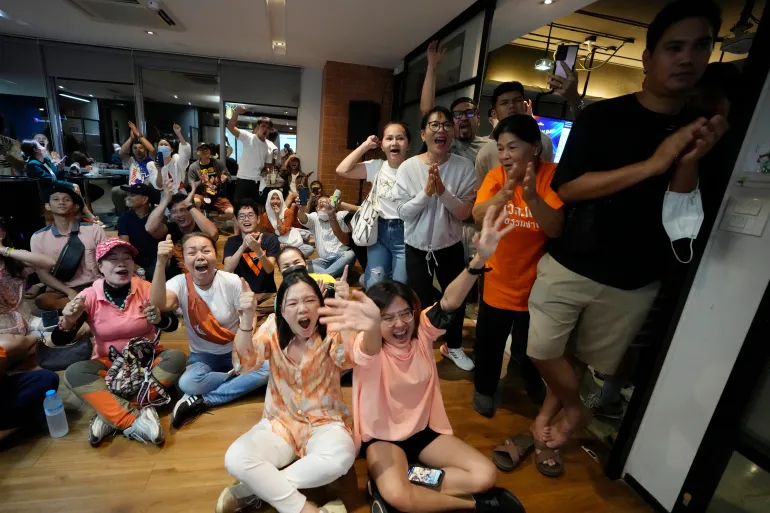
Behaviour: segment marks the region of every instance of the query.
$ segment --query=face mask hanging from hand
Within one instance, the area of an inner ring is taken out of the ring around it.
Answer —
[[[700,192],[697,188],[689,193],[678,193],[669,191],[665,193],[662,211],[662,222],[665,230],[671,242],[672,249],[678,261],[684,264],[690,263],[693,258],[693,240],[697,237],[704,218]],[[686,260],[680,259],[673,245],[674,241],[686,238],[690,238],[690,257]]]

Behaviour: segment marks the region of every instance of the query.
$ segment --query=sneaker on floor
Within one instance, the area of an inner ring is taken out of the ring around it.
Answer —
[[[89,424],[88,439],[89,442],[92,447],[97,447],[102,441],[102,440],[108,436],[116,434],[119,431],[105,421],[98,415],[94,415]]]
[[[247,511],[253,508],[259,508],[262,504],[261,500],[254,495],[250,495],[239,499],[236,496],[235,490],[239,485],[233,485],[225,488],[221,493],[218,499],[216,507],[216,513],[235,513]]]
[[[475,411],[485,417],[490,418],[494,417],[496,409],[494,397],[489,396],[482,394],[475,390],[472,401],[472,405]]]
[[[513,493],[503,488],[494,487],[484,493],[472,495],[476,504],[475,513],[525,513],[525,509]]]
[[[341,500],[336,500],[327,503],[320,508],[322,512],[329,513],[347,513],[347,510],[344,504]]]
[[[440,347],[440,351],[443,356],[451,360],[461,369],[465,371],[472,371],[475,367],[473,362],[466,354],[462,348],[448,348],[446,343]]]
[[[141,410],[139,414],[131,426],[123,431],[125,437],[146,443],[149,442],[160,446],[165,440],[157,412],[153,407],[148,407]]]
[[[200,415],[206,411],[207,407],[202,397],[198,395],[189,396],[185,395],[176,404],[171,415],[171,426],[175,429],[179,429],[187,423],[191,422]]]
[[[603,417],[613,419],[622,419],[625,413],[622,399],[614,403],[605,404],[599,392],[591,394],[583,400],[585,406],[591,409],[593,415],[597,417]]]

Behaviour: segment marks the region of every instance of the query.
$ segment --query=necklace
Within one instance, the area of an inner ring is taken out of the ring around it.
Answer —
[[[124,298],[121,304],[118,304],[116,300],[112,298],[107,289],[107,287],[104,287],[104,293],[107,299],[121,311],[125,311],[124,310],[126,303],[128,297]]]

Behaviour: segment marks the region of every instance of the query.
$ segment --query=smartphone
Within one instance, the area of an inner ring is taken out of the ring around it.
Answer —
[[[566,79],[568,75],[564,70],[560,62],[561,61],[566,63],[570,70],[574,70],[578,54],[579,45],[559,45],[556,52],[553,73],[555,75]]]
[[[409,481],[415,484],[436,488],[440,486],[443,480],[444,475],[444,471],[440,469],[435,469],[418,466],[411,466],[408,471],[408,477]]]
[[[42,314],[42,323],[44,331],[51,331],[58,326],[59,317],[58,312],[54,311],[43,311]]]

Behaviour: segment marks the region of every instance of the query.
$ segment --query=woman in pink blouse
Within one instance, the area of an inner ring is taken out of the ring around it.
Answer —
[[[482,232],[474,240],[477,252],[466,269],[446,288],[440,302],[422,310],[414,292],[403,283],[387,280],[370,287],[366,295],[355,290],[352,295],[355,300],[329,299],[321,310],[321,322],[331,331],[361,330],[353,345],[353,407],[355,440],[365,454],[374,497],[405,513],[471,510],[481,513],[523,513],[524,509],[512,493],[495,485],[497,470],[488,458],[453,435],[443,403],[432,345],[451,323],[459,308],[500,241],[514,226],[509,225],[501,230],[504,213],[495,220],[494,208],[485,215]],[[430,488],[413,484],[408,479],[409,466],[417,463],[445,471],[440,487]]]

